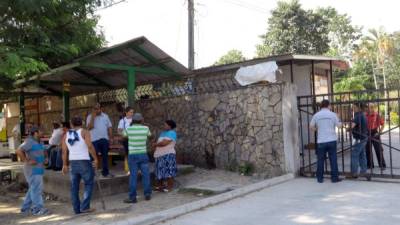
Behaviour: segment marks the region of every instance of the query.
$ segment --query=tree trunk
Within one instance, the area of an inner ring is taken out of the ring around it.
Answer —
[[[375,89],[378,90],[378,87],[376,74],[374,69],[374,65],[372,61],[372,66],[373,70],[372,68],[373,77],[374,81]]]
[[[391,122],[389,121],[388,120],[388,100],[387,102],[388,97],[388,93],[386,89],[387,89],[386,79],[385,70],[385,63],[383,63],[382,70],[383,79],[384,91],[385,104],[384,117],[386,122]]]

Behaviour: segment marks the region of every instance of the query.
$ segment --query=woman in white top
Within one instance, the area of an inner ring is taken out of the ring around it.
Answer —
[[[93,167],[97,168],[98,164],[98,161],[96,153],[92,143],[89,131],[82,128],[82,118],[75,116],[71,120],[72,129],[66,132],[63,138],[62,144],[63,156],[63,167],[62,171],[65,175],[69,170],[71,179],[71,200],[75,214],[85,213],[94,211],[94,209],[90,208],[90,202],[93,190],[94,182],[94,171]],[[84,182],[84,193],[82,203],[79,198],[79,188],[81,178]],[[93,160],[93,164],[91,161],[91,156]]]
[[[124,145],[125,157],[125,171],[129,171],[128,166],[128,160],[127,162],[128,154],[128,140],[124,135],[125,130],[130,126],[131,126],[132,121],[132,117],[134,113],[134,109],[128,106],[125,110],[125,117],[124,117],[119,121],[118,128],[118,133],[123,137],[122,141],[123,147]]]

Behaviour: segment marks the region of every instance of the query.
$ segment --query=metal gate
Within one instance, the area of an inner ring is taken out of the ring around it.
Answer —
[[[368,169],[368,171],[373,177],[392,178],[400,178],[400,135],[399,124],[400,102],[400,89],[388,89],[384,90],[372,90],[340,93],[305,96],[298,96],[300,145],[300,173],[304,176],[314,176],[316,171],[317,162],[316,149],[316,133],[310,130],[309,125],[312,117],[320,108],[319,103],[324,99],[328,99],[331,103],[331,110],[335,112],[344,124],[349,123],[353,116],[352,105],[360,102],[365,104],[366,108],[365,113],[371,113],[371,106],[384,120],[384,127],[380,133],[380,136],[376,135],[372,135],[368,131],[368,142],[370,159],[374,162],[375,166]],[[336,130],[338,138],[337,149],[338,168],[341,175],[349,175],[351,163],[350,158],[350,152],[353,146],[351,131],[343,127]],[[379,167],[376,154],[383,156],[386,163],[386,168]],[[330,169],[329,160],[325,159],[325,173],[329,173]],[[374,148],[373,144],[378,146],[381,145],[383,150],[379,150],[377,154]]]

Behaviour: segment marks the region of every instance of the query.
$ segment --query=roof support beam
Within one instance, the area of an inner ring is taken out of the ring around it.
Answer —
[[[63,90],[62,94],[63,104],[63,112],[64,122],[68,122],[70,119],[70,83],[68,82],[63,82]]]
[[[56,95],[57,96],[61,97],[62,95],[62,93],[54,89],[48,87],[42,84],[38,84],[39,87],[48,91]]]
[[[92,80],[96,82],[100,85],[110,88],[113,88],[113,86],[107,83],[91,74],[90,74],[83,70],[79,68],[74,68],[73,70],[87,77],[87,78]]]
[[[36,75],[30,78],[26,79],[17,80],[14,84],[16,87],[20,87],[30,83],[30,82],[34,81],[39,80],[48,76],[66,71],[66,70],[74,68],[79,66],[79,63],[77,62],[73,62],[75,63],[68,64],[49,71],[39,75]]]
[[[119,70],[126,71],[130,69],[132,69],[132,67],[124,65],[112,64],[108,64],[92,62],[85,62],[80,64],[82,65],[80,66],[85,67],[91,67],[104,69],[113,70]]]
[[[19,115],[20,133],[20,139],[25,133],[25,97],[23,93],[21,92],[18,99],[19,103],[20,115]]]
[[[128,101],[128,106],[132,107],[134,106],[135,98],[135,85],[136,83],[135,70],[131,69],[132,70],[128,70],[127,77],[127,83]]]
[[[69,81],[70,84],[76,86],[99,86],[99,84],[95,83],[82,82],[76,81]],[[47,85],[63,85],[63,81],[40,81],[40,84]]]
[[[176,78],[180,78],[180,76],[178,73],[174,72],[167,71],[159,69],[143,68],[138,67],[130,66],[115,64],[107,64],[91,62],[84,62],[86,63],[81,63],[81,66],[86,67],[91,67],[104,69],[115,70],[120,70],[124,71],[133,70],[136,72],[140,72],[146,74],[151,74],[165,76],[172,76]]]
[[[141,48],[137,45],[133,45],[135,46],[130,47],[134,50],[149,61],[153,64],[158,66],[164,70],[169,71],[169,72],[173,71],[173,70],[169,68],[169,67],[165,65],[150,54]]]

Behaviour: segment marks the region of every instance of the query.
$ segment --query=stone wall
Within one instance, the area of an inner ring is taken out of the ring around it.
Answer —
[[[178,126],[177,130],[179,139],[177,144],[178,158],[187,163],[210,168],[214,167],[229,170],[237,170],[239,166],[247,163],[253,166],[256,172],[268,177],[276,176],[284,173],[285,167],[283,146],[282,93],[282,84],[274,84],[272,85],[260,85],[221,92],[154,100],[142,100],[138,102],[136,110],[143,113],[146,122],[153,128],[153,132],[157,134],[166,119],[174,119]]]
[[[177,157],[179,162],[186,163],[208,168],[216,168],[237,171],[239,167],[246,165],[254,168],[254,172],[264,177],[271,177],[280,175],[287,172],[296,172],[296,159],[298,152],[296,138],[298,134],[297,126],[295,90],[291,84],[279,83],[275,84],[259,84],[246,87],[236,87],[221,91],[205,91],[194,94],[171,97],[136,101],[135,112],[141,112],[145,118],[145,123],[149,125],[153,133],[158,136],[166,119],[174,119],[177,123],[178,140],[177,147]],[[56,121],[61,121],[61,100],[57,98],[40,99],[40,111],[39,115],[42,126],[48,135],[51,131],[51,122]],[[95,95],[71,99],[71,116],[79,114],[85,118],[91,107],[96,101]],[[110,115],[115,130],[121,113],[117,111],[115,102],[109,102],[105,108],[106,113]],[[27,122],[34,122],[38,116],[33,110],[27,113]],[[7,118],[7,128],[14,125],[9,122],[17,122],[17,117]],[[284,131],[286,136],[291,137],[288,141],[284,136]],[[282,112],[283,106],[287,112]],[[229,73],[222,76],[230,76]]]

